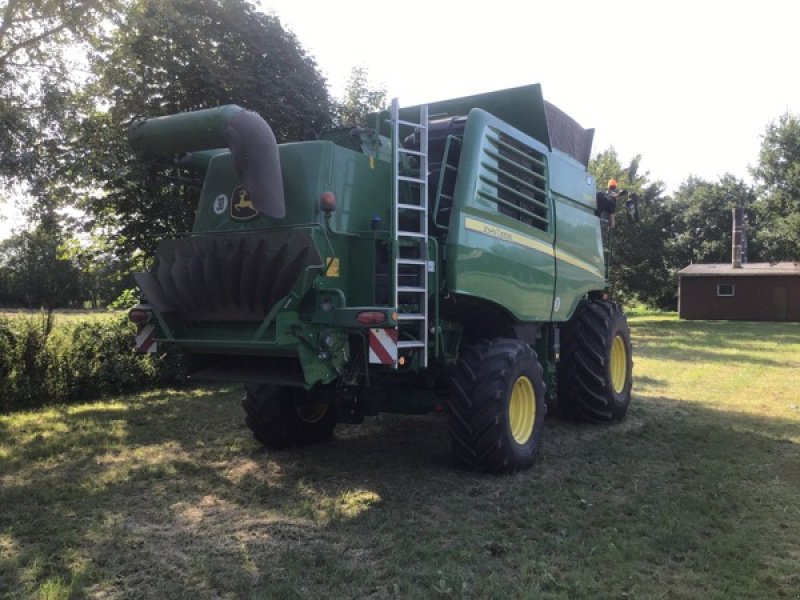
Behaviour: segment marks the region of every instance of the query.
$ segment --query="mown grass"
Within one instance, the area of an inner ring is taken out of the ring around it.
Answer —
[[[796,598],[800,591],[800,375],[800,324],[681,322],[672,317],[645,315],[631,319],[636,354],[634,403],[624,424],[597,426],[548,421],[544,446],[533,470],[510,477],[487,477],[458,467],[451,461],[443,416],[419,418],[388,416],[361,426],[339,426],[334,441],[315,447],[270,454],[259,449],[241,424],[237,387],[153,393],[0,417],[0,597],[79,598],[732,598]]]

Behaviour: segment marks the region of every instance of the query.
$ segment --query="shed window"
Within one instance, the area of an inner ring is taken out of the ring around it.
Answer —
[[[731,297],[735,295],[735,286],[732,284],[717,284],[717,296],[726,296]]]

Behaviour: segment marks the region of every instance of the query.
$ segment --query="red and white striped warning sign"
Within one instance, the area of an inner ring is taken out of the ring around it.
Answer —
[[[398,358],[398,330],[395,328],[369,328],[369,363],[374,364],[394,364]]]
[[[155,353],[157,350],[157,343],[154,338],[155,326],[154,324],[145,324],[140,326],[136,337],[136,352],[141,353]]]

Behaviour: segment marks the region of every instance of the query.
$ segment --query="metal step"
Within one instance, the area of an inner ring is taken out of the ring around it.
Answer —
[[[427,124],[424,125],[419,123],[416,123],[408,121],[400,120],[399,119],[395,121],[400,125],[404,125],[413,127],[419,129],[423,130],[427,130]]]
[[[412,183],[423,184],[428,183],[424,179],[407,176],[399,176],[398,174],[397,179],[399,181],[409,182]]]
[[[426,348],[426,344],[420,341],[398,341],[398,349],[409,348]]]
[[[398,313],[397,318],[398,321],[416,321],[425,319],[425,315],[421,313]]]

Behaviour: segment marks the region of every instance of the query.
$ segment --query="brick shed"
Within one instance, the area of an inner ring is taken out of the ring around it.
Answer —
[[[692,264],[679,271],[679,317],[685,319],[756,320],[773,321],[800,321],[800,263],[783,262],[774,264],[766,263],[745,263],[740,266],[729,264]]]

